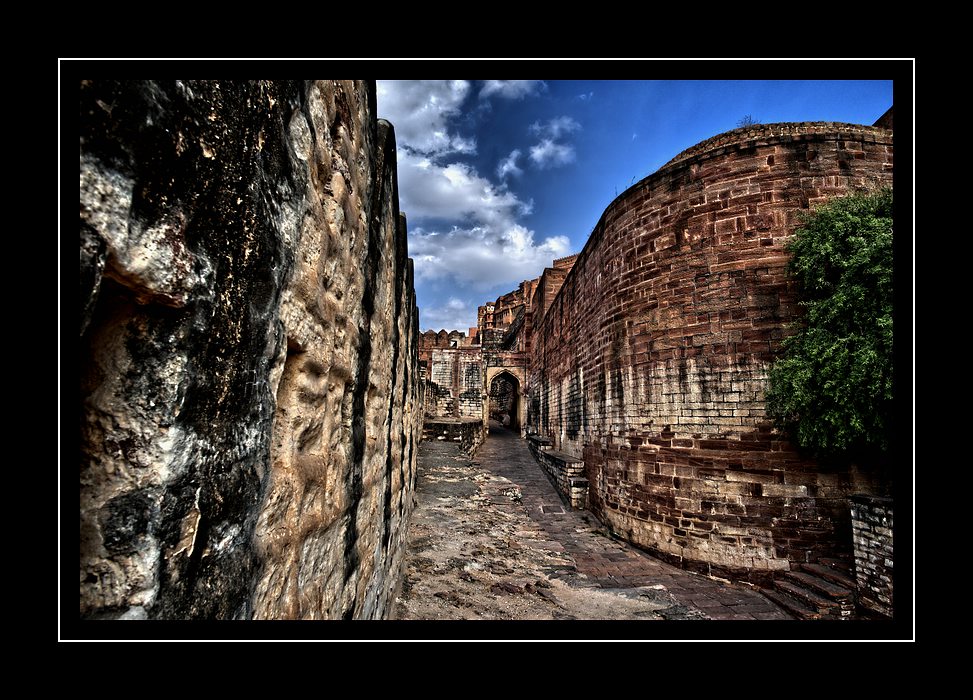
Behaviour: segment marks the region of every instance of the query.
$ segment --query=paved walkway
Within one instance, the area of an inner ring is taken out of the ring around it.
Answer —
[[[745,585],[728,583],[676,568],[610,536],[594,516],[586,511],[573,511],[563,504],[555,489],[528,450],[526,443],[511,431],[491,427],[490,436],[475,454],[471,466],[488,477],[477,479],[475,498],[493,514],[486,517],[529,518],[529,528],[523,530],[518,545],[525,551],[548,551],[560,557],[557,575],[570,581],[571,588],[587,588],[616,595],[616,600],[654,592],[665,593],[669,604],[689,613],[688,617],[724,620],[790,620],[790,616],[758,593]],[[423,444],[420,453],[420,476],[423,469],[423,448],[440,451],[447,446]],[[423,482],[420,478],[418,521],[423,522]],[[422,574],[411,567],[413,583],[422,579]],[[651,617],[649,613],[636,613],[637,617]],[[433,594],[443,598],[443,592]]]

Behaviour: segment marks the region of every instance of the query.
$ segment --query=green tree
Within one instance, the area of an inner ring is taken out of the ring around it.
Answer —
[[[771,369],[767,408],[779,427],[787,431],[799,445],[820,455],[888,450],[892,427],[893,373],[893,201],[891,188],[870,194],[857,194],[833,200],[805,217],[788,248],[792,255],[790,270],[798,282],[800,302],[806,312],[795,333],[784,340],[781,353]]]

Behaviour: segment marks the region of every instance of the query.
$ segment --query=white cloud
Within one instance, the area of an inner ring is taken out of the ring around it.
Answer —
[[[535,80],[486,80],[479,94],[481,98],[486,98],[494,95],[510,99],[521,99],[526,96],[535,92],[542,90],[546,85],[543,81]]]
[[[575,150],[572,144],[557,140],[581,130],[581,124],[570,116],[562,115],[543,123],[535,121],[528,129],[530,133],[540,138],[539,142],[531,147],[529,157],[539,168],[544,169],[565,165],[575,160]]]
[[[450,297],[446,303],[440,306],[426,307],[421,309],[421,329],[426,330],[459,330],[467,333],[469,328],[476,325],[477,315],[477,308],[473,304],[455,297]]]
[[[534,239],[534,232],[516,222],[500,228],[485,226],[453,229],[447,232],[431,231],[415,228],[409,232],[409,250],[414,260],[417,278],[422,281],[447,280],[481,291],[503,284],[515,285],[524,280],[537,277],[552,260],[568,254],[570,243],[566,236],[549,237],[538,243]]]
[[[539,168],[544,169],[556,167],[570,163],[575,160],[575,152],[573,146],[569,145],[556,143],[550,139],[543,139],[540,143],[530,148],[530,158]]]
[[[410,219],[417,221],[430,218],[486,225],[495,227],[510,224],[517,216],[529,214],[531,206],[520,201],[515,194],[502,187],[498,187],[478,174],[471,166],[462,163],[438,164],[427,158],[401,150],[398,159],[398,176],[400,195],[400,207]]]
[[[581,124],[569,116],[564,115],[554,118],[545,123],[535,122],[529,126],[529,133],[542,137],[553,140],[565,135],[575,132],[581,129]]]
[[[397,143],[419,153],[433,157],[441,156],[451,153],[476,153],[476,141],[450,132],[446,124],[450,118],[459,115],[463,103],[470,91],[470,81],[454,80],[450,81],[377,81],[377,102],[379,116],[390,121],[395,128]]]
[[[586,101],[592,99],[594,94],[593,90],[592,92],[584,93],[578,95],[578,98],[582,100],[582,101]]]
[[[501,180],[505,180],[508,174],[519,177],[524,172],[521,168],[517,166],[517,161],[521,154],[520,149],[514,149],[505,159],[501,160],[497,167],[497,175]]]

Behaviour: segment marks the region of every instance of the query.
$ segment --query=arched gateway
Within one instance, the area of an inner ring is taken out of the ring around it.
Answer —
[[[525,410],[524,369],[514,367],[488,367],[486,374],[487,399],[484,403],[484,427],[488,432],[490,419],[495,420],[518,432],[523,437],[526,420]]]

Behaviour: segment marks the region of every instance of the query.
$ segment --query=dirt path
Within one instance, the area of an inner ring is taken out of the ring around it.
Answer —
[[[610,537],[590,513],[569,511],[521,440],[507,430],[491,428],[491,435],[471,461],[456,445],[435,441],[420,445],[417,505],[410,528],[405,577],[393,617],[416,620],[475,619],[534,620],[567,619],[789,619],[787,615],[754,591],[676,569]]]

